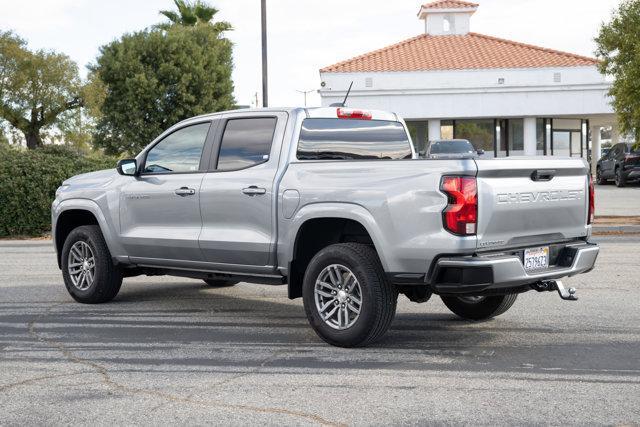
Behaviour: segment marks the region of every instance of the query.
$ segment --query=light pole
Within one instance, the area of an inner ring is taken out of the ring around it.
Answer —
[[[315,91],[313,90],[296,90],[296,92],[302,93],[304,96],[304,105],[306,108],[307,104],[307,94]]]
[[[262,51],[262,89],[263,107],[268,107],[268,82],[267,75],[268,71],[267,64],[267,27],[266,4],[266,0],[261,0],[261,29]]]

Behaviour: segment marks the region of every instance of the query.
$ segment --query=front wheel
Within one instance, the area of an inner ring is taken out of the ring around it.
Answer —
[[[596,183],[599,185],[604,185],[608,183],[606,179],[603,177],[602,172],[600,167],[598,167],[596,171]]]
[[[328,246],[317,253],[310,262],[306,270],[303,285],[303,302],[308,321],[318,336],[331,345],[346,347],[364,346],[380,339],[389,327],[395,315],[398,293],[394,286],[388,282],[376,252],[372,247],[362,244],[345,243]]]
[[[507,294],[509,295],[489,296],[441,296],[443,303],[455,314],[465,319],[472,320],[484,320],[489,319],[504,313],[513,305],[517,297],[517,294]]]
[[[95,225],[79,226],[71,232],[66,239],[62,251],[61,264],[65,286],[71,296],[78,302],[91,304],[108,302],[116,296],[121,286],[123,276],[121,270],[114,265],[108,248],[99,227]]]

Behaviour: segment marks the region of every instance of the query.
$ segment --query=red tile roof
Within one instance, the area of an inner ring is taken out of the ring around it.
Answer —
[[[450,35],[436,36],[423,34],[384,48],[323,68],[321,72],[389,72],[478,69],[591,66],[599,64],[597,60],[592,58],[474,33],[463,35]]]
[[[478,7],[478,4],[464,1],[456,0],[440,0],[432,2],[423,5],[422,8],[427,9],[447,9],[468,8],[473,8]]]

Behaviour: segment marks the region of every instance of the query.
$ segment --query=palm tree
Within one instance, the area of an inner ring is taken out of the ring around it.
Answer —
[[[213,23],[211,22],[214,16],[218,13],[218,9],[212,7],[203,1],[199,0],[192,1],[186,0],[173,0],[178,11],[163,10],[159,12],[171,21],[167,23],[158,24],[157,27],[165,30],[174,25],[193,26],[206,24],[211,26],[218,32],[222,32],[232,30],[231,24],[225,21],[221,21]]]

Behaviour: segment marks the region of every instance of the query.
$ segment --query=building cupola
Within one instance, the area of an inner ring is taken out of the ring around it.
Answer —
[[[473,14],[478,9],[478,4],[459,0],[439,0],[422,5],[418,15],[419,19],[425,20],[425,30],[426,34],[435,36],[452,35],[465,35],[469,33],[470,29],[470,19]]]

